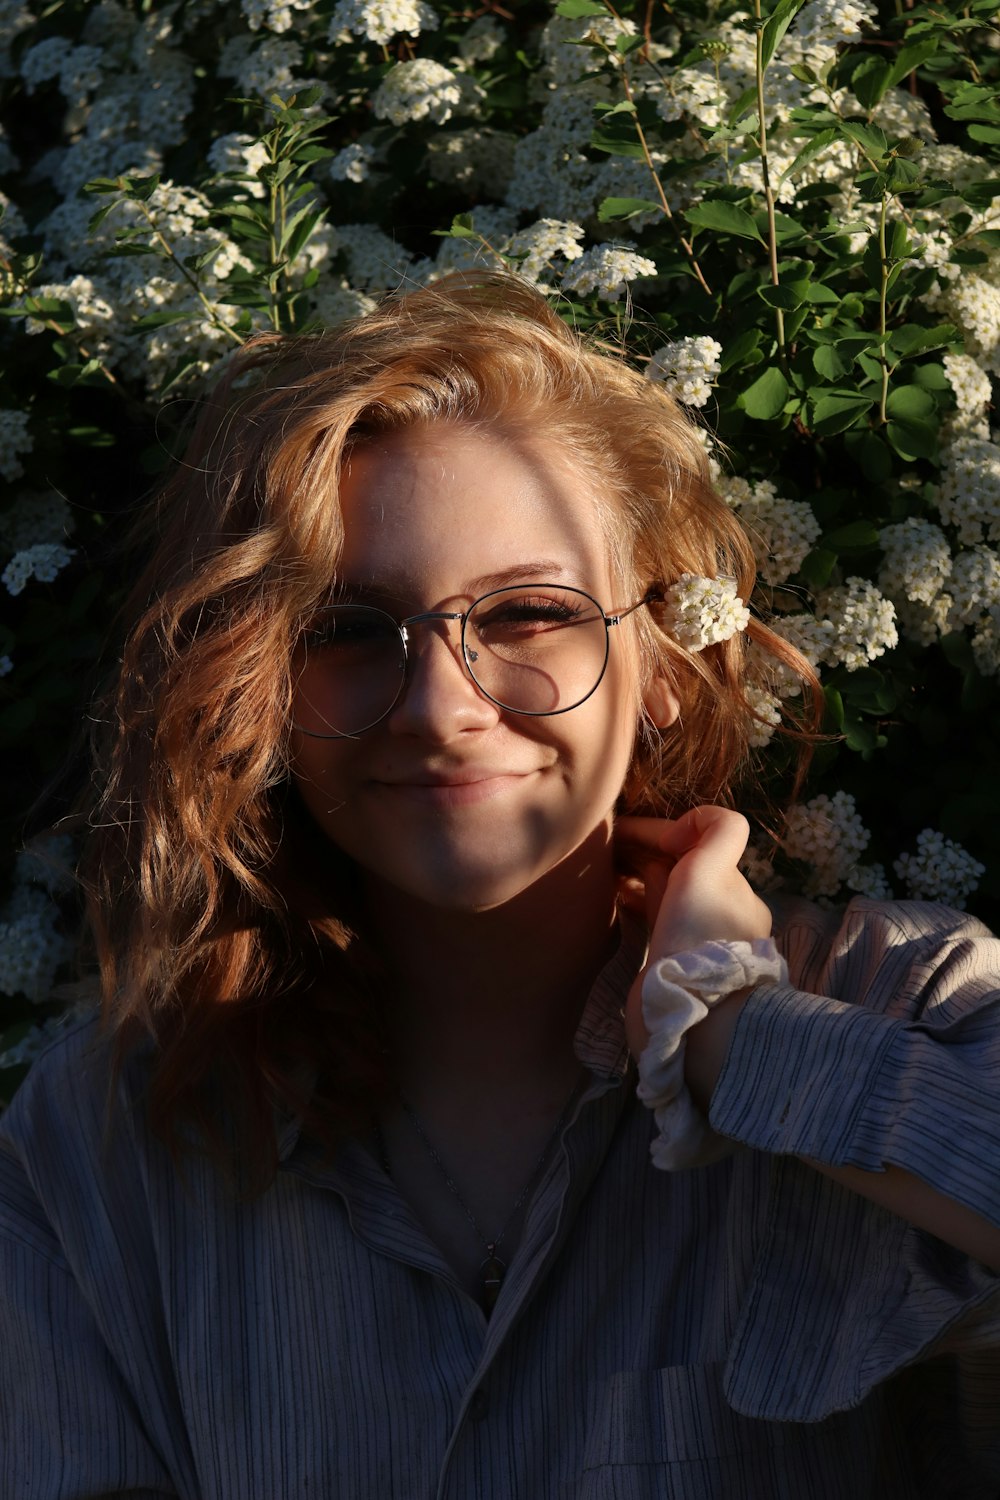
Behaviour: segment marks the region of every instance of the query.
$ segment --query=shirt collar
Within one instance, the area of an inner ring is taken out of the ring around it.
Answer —
[[[581,1064],[591,1073],[611,1083],[620,1083],[628,1072],[630,1061],[624,1030],[624,1008],[630,986],[645,958],[647,938],[644,926],[629,913],[622,911],[619,922],[619,941],[613,954],[598,974],[586,1000],[574,1038],[574,1052]],[[301,1116],[278,1104],[275,1108],[276,1143],[279,1163],[285,1163],[294,1152],[301,1134]],[[310,1081],[303,1076],[303,1096],[311,1093]],[[314,1087],[316,1074],[312,1068],[311,1083]]]

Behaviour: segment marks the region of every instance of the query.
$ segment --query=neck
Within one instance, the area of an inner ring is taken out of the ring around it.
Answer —
[[[550,1087],[557,1093],[576,1070],[571,1043],[587,993],[614,946],[616,880],[607,829],[603,824],[577,851],[524,893],[494,909],[476,912],[442,910],[370,881],[367,892],[371,936],[387,961],[387,1018],[404,1090],[414,1097],[462,1077],[470,1089]]]

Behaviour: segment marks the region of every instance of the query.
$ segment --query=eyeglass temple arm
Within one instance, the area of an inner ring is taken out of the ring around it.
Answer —
[[[664,596],[662,590],[654,586],[647,592],[645,596],[632,605],[605,616],[605,622],[608,627],[619,624],[626,617],[645,605],[663,602]]]

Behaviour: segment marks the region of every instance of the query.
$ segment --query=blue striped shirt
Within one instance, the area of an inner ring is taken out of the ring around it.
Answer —
[[[280,1122],[280,1167],[274,1185],[252,1202],[235,1200],[206,1160],[191,1154],[180,1177],[143,1119],[141,1060],[125,1069],[112,1129],[106,1130],[106,1053],[88,1024],[53,1044],[0,1122],[0,1498],[7,1500],[74,1500],[111,1495],[198,1500],[696,1500],[861,1500],[865,1497],[995,1500],[1000,1490],[1000,1277],[804,1165],[799,1156],[877,1170],[883,1161],[905,1167],[997,1223],[1000,1210],[1000,946],[976,921],[937,907],[856,901],[841,915],[794,902],[778,913],[776,934],[791,968],[788,986],[757,988],[744,1007],[710,1108],[713,1127],[746,1147],[711,1166],[670,1175],[650,1166],[651,1117],[636,1100],[620,1011],[641,954],[625,943],[594,985],[575,1043],[589,1080],[533,1192],[520,1241],[490,1321],[464,1291],[376,1159],[359,1141],[344,1147],[331,1167],[291,1119]]]

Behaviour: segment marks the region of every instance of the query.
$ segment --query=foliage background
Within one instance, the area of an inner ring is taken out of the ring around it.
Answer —
[[[123,566],[115,554],[126,522],[169,460],[203,375],[255,328],[303,329],[363,311],[400,282],[427,283],[454,266],[503,262],[544,287],[574,324],[608,331],[701,418],[725,496],[746,521],[762,572],[754,604],[822,668],[830,732],[776,862],[761,844],[747,866],[759,883],[793,882],[822,899],[889,893],[964,902],[995,925],[1000,907],[1000,452],[991,430],[993,378],[1000,372],[1000,36],[994,4],[755,0],[447,4],[378,0],[0,0],[0,735],[8,765],[6,905],[0,911],[0,1099],[73,1001],[71,844],[61,833],[21,849],[27,807],[65,759],[110,646]],[[776,679],[758,703],[762,760],[780,774],[782,750],[769,736],[791,684]]]

